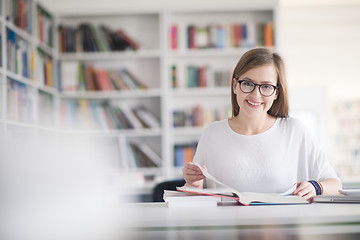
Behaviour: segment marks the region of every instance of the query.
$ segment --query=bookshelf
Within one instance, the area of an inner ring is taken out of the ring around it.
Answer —
[[[164,54],[162,50],[163,17],[161,12],[135,12],[122,14],[61,16],[57,17],[57,36],[55,40],[59,55],[58,60],[60,84],[59,102],[60,110],[59,127],[70,134],[88,134],[106,139],[113,147],[118,149],[118,154],[114,160],[114,166],[118,174],[119,181],[132,183],[131,188],[140,191],[125,190],[125,195],[140,194],[144,192],[145,187],[148,194],[155,181],[160,181],[166,172],[164,161],[166,151],[163,145],[165,141],[164,124],[163,68]],[[124,33],[131,40],[125,41],[121,37]],[[80,119],[84,119],[89,121],[75,123]],[[83,39],[94,39],[88,43]],[[84,118],[84,111],[89,117]]]
[[[181,177],[181,160],[175,160],[176,151],[185,150],[188,157],[192,155],[204,126],[217,119],[222,119],[230,115],[229,83],[232,70],[243,53],[254,46],[263,46],[274,48],[276,44],[276,6],[259,9],[257,6],[232,9],[177,10],[173,9],[154,11],[120,12],[113,14],[85,14],[54,16],[51,11],[35,0],[23,1],[0,0],[1,26],[0,103],[0,132],[15,134],[21,132],[40,133],[50,130],[70,135],[96,138],[112,149],[114,166],[121,180],[134,182],[136,191],[129,189],[131,193],[149,193],[156,182]],[[151,120],[141,119],[139,124],[130,120],[130,126],[120,120],[128,110],[135,114],[153,115]],[[133,149],[141,149],[158,158],[156,166],[143,163],[147,159]],[[19,23],[13,15],[18,14],[16,10],[25,2],[21,8],[28,11]],[[131,41],[119,41],[120,31],[126,34]],[[109,44],[107,36],[114,38],[113,45]],[[125,80],[125,87],[115,79]],[[145,85],[141,87],[137,80]],[[16,64],[21,61],[21,68]]]
[[[53,29],[54,25],[51,13],[37,1],[27,0],[23,1],[17,0],[1,0],[0,4],[1,8],[0,28],[1,28],[1,65],[0,69],[1,95],[1,110],[2,132],[11,134],[11,132],[26,128],[36,131],[44,127],[55,130],[56,122],[56,104],[58,93],[55,78],[55,69],[52,62],[56,57],[56,52],[50,41],[42,41],[37,33],[41,32],[50,36],[54,35]],[[40,29],[41,25],[36,15],[46,14],[49,21],[46,29]],[[42,60],[46,54],[45,60]]]
[[[335,117],[332,122],[333,140],[332,145],[334,146],[332,149],[332,161],[335,165],[336,169],[338,169],[341,176],[345,182],[352,182],[359,181],[360,165],[360,113],[360,100],[349,100],[345,101],[334,102],[332,111],[333,111]]]

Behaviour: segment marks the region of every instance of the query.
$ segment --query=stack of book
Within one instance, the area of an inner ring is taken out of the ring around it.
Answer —
[[[84,99],[77,101],[70,101],[61,103],[60,112],[62,127],[66,129],[101,129],[105,130],[116,129],[131,129],[160,128],[160,119],[152,113],[149,109],[142,105],[136,106],[130,106],[124,102],[120,102],[102,103],[98,101],[88,101]]]
[[[227,47],[235,48],[242,47],[252,47],[261,46],[272,47],[274,44],[273,40],[274,38],[274,33],[273,24],[270,20],[269,22],[259,23],[252,22],[244,23],[236,23],[225,26],[220,24],[211,24],[206,26],[192,25],[187,25],[187,49],[201,49],[214,48],[223,49]],[[170,36],[172,49],[177,49],[177,30],[177,26],[173,25]]]
[[[6,41],[7,47],[7,69],[12,72],[20,75],[27,78],[33,78],[34,70],[30,67],[33,66],[34,57],[34,52],[31,48],[29,43],[25,41],[20,37],[13,31],[7,28],[7,37]]]
[[[102,52],[131,50],[136,50],[140,47],[139,43],[132,38],[126,33],[122,30],[113,30],[108,27],[104,25],[96,26],[84,23],[76,27],[60,25],[59,27],[60,43],[60,48],[61,52],[65,53],[76,52]]]
[[[164,190],[163,200],[166,202],[168,207],[212,207],[217,206],[219,202],[221,202],[222,198],[218,196],[208,196],[196,194],[187,193],[178,191],[166,190]]]
[[[104,69],[96,68],[91,65],[87,65],[79,62],[73,61],[69,61],[61,63],[61,90],[66,92],[73,91],[119,91],[126,90],[147,89],[148,87],[145,83],[138,78],[133,72],[126,68],[122,68],[118,70],[108,70]]]
[[[173,127],[201,127],[209,124],[215,121],[221,120],[231,116],[231,107],[219,107],[215,109],[205,109],[200,105],[196,105],[190,109],[180,110],[173,110]]]

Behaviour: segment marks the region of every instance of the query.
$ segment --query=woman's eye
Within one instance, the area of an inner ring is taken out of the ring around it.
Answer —
[[[271,89],[273,87],[270,85],[262,85],[262,88],[268,90],[266,89]]]
[[[246,86],[253,86],[253,83],[249,82],[246,82],[246,81],[242,83]]]

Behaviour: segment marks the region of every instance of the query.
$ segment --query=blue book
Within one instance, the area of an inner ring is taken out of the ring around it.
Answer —
[[[176,167],[180,167],[184,166],[184,146],[177,145],[176,147],[175,145],[175,165]]]

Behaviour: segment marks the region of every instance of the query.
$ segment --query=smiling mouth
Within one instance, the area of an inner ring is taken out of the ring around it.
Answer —
[[[246,100],[250,105],[255,106],[259,106],[263,103],[254,102],[247,100]]]

